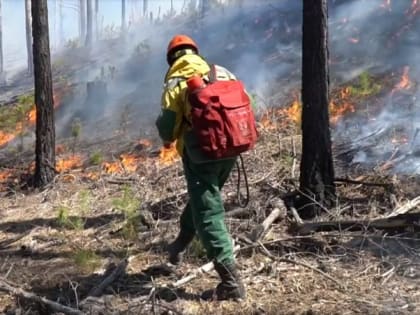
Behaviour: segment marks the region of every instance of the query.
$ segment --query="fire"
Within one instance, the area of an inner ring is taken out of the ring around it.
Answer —
[[[295,98],[293,102],[285,111],[285,113],[289,119],[297,123],[300,123],[301,119],[301,111],[302,107],[297,95]]]
[[[350,112],[355,112],[355,108],[354,107],[351,103],[347,102],[342,103],[341,105],[337,105],[332,101],[331,101],[329,106],[330,116],[330,123],[334,125],[347,113]]]
[[[348,39],[349,41],[350,42],[354,44],[355,44],[359,43],[359,38],[356,38],[352,37]]]
[[[383,4],[380,5],[381,7],[389,11],[391,11],[391,0],[385,0]]]
[[[73,155],[65,159],[59,159],[56,163],[56,168],[57,172],[62,172],[70,170],[75,168],[79,168],[83,165],[81,156],[77,155]]]
[[[142,139],[138,141],[138,144],[145,147],[149,147],[153,145],[152,144],[150,140],[146,139]]]
[[[409,67],[407,66],[405,66],[403,70],[403,73],[400,81],[395,87],[395,89],[409,89],[412,85],[412,84],[409,77]]]
[[[120,174],[126,172],[134,172],[138,169],[138,165],[142,158],[135,155],[129,154],[122,154],[120,155],[120,159],[119,161],[111,162],[103,162],[102,164],[102,168],[106,173],[111,174]]]
[[[126,171],[129,172],[134,172],[137,170],[139,159],[135,156],[128,154],[121,154],[120,159],[121,157],[121,163]]]
[[[178,157],[178,153],[176,149],[176,145],[174,144],[170,144],[172,145],[168,148],[162,147],[159,156],[159,162],[164,165],[169,165],[175,162],[175,161]]]
[[[12,175],[12,174],[11,170],[7,169],[5,170],[0,172],[0,183],[3,182],[7,181]]]

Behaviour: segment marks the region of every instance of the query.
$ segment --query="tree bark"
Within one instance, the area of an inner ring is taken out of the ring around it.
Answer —
[[[55,173],[55,133],[54,116],[53,97],[51,67],[49,38],[48,15],[47,0],[37,0],[32,2],[32,20],[34,68],[35,92],[36,116],[36,160],[34,182],[35,187],[43,187],[53,180]]]
[[[121,29],[122,35],[124,35],[126,28],[126,2],[125,0],[121,0]]]
[[[300,188],[304,195],[304,209],[301,213],[303,217],[314,216],[324,207],[333,207],[335,196],[334,174],[329,123],[329,115],[328,111],[329,99],[328,34],[327,19],[327,0],[303,1],[303,21],[302,60],[302,158],[300,168]]]
[[[31,0],[25,0],[25,6],[26,36],[27,56],[28,70],[28,72],[31,76],[33,73],[33,61],[32,40],[32,27],[31,4]]]
[[[2,21],[2,1],[0,0],[0,83],[2,83],[4,75],[3,73],[4,69],[3,52],[3,40]]]
[[[89,47],[92,45],[93,31],[93,13],[92,0],[86,0],[86,5],[87,11],[86,9],[87,15],[87,28],[85,44],[88,48]]]
[[[79,28],[80,41],[82,44],[84,39],[85,41],[86,36],[86,5],[85,1],[87,0],[80,0],[79,3],[79,17],[80,21]]]

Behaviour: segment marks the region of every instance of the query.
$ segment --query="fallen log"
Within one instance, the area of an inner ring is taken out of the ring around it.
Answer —
[[[357,220],[335,221],[314,222],[299,224],[292,224],[289,231],[300,234],[307,234],[315,232],[332,231],[340,231],[344,230],[349,231],[382,230],[393,231],[401,231],[409,228],[414,231],[420,231],[420,213],[406,213],[391,217],[371,220]]]
[[[59,303],[53,301],[37,295],[31,292],[26,291],[20,288],[15,287],[7,282],[6,280],[0,278],[0,291],[1,291],[22,297],[29,300],[42,304],[50,308],[54,312],[63,313],[69,315],[81,315],[85,314],[85,313],[77,309],[63,305]]]

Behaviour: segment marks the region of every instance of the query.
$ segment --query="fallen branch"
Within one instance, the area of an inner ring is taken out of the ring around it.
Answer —
[[[201,266],[195,270],[189,275],[177,281],[173,284],[172,285],[173,288],[178,288],[198,277],[200,274],[207,273],[214,269],[214,265],[212,261]],[[238,245],[233,248],[234,253],[238,252],[240,250],[240,246]]]
[[[110,285],[124,273],[129,261],[127,260],[129,259],[124,259],[124,260],[120,262],[110,274],[97,286],[92,289],[91,290],[88,294],[88,296],[97,297],[101,295],[106,288]],[[83,304],[83,301],[80,303]]]
[[[77,309],[63,305],[45,298],[37,295],[31,292],[26,291],[20,288],[17,288],[11,285],[4,280],[0,278],[0,291],[6,292],[14,295],[19,296],[32,301],[48,306],[51,310],[55,312],[62,313],[70,315],[84,315],[85,313]]]
[[[267,218],[251,232],[249,236],[248,236],[251,241],[255,242],[263,237],[275,220],[282,217],[283,219],[286,215],[287,209],[283,201],[279,199],[280,200],[276,200],[275,208],[273,210]]]
[[[315,222],[300,224],[295,224],[291,226],[290,231],[301,234],[308,234],[314,232],[343,230],[350,231],[362,231],[375,229],[382,230],[390,230],[395,231],[409,228],[415,231],[420,231],[420,213],[406,213],[387,218],[383,218],[374,220],[359,220]]]
[[[391,187],[394,185],[391,183],[379,183],[367,182],[355,180],[344,178],[337,178],[333,180],[335,181],[333,182],[340,182],[352,184],[358,184],[366,186],[375,186],[389,188],[387,187]]]
[[[320,274],[336,284],[340,290],[344,291],[345,290],[346,290],[345,286],[340,283],[335,279],[331,276],[319,269],[308,264],[291,259],[286,258],[282,257],[277,257],[270,253],[266,247],[259,241],[258,243],[261,247],[264,254],[268,257],[274,261],[283,262],[292,264],[299,265],[312,270]]]
[[[399,207],[393,211],[389,214],[385,216],[385,218],[389,218],[394,217],[399,215],[404,214],[408,212],[417,207],[420,203],[420,196],[417,197],[409,201],[403,205]]]

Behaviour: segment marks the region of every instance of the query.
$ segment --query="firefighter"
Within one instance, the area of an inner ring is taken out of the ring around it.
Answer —
[[[215,268],[221,280],[215,290],[210,290],[202,294],[204,299],[215,298],[219,300],[240,299],[245,297],[245,289],[240,277],[233,254],[232,241],[226,226],[224,219],[225,212],[220,192],[236,162],[236,158],[217,160],[210,160],[203,155],[191,130],[191,123],[190,106],[186,98],[187,86],[186,80],[194,75],[202,75],[205,79],[211,69],[208,63],[200,56],[198,47],[194,40],[185,35],[175,35],[169,43],[166,56],[169,67],[164,80],[164,89],[161,102],[162,108],[156,122],[157,129],[165,147],[170,147],[176,140],[176,147],[179,154],[182,158],[183,166],[188,189],[189,200],[180,218],[180,228],[179,233],[175,240],[167,246],[168,259],[171,264],[177,265],[181,262],[183,253],[197,234],[206,251],[208,259],[214,262]],[[216,75],[218,80],[235,80],[235,76],[223,67],[216,66]]]

